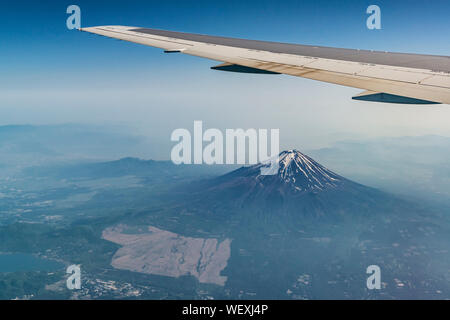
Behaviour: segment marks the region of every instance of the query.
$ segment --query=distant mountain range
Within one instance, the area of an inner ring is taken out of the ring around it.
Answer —
[[[138,155],[149,148],[147,140],[143,137],[129,132],[128,128],[117,126],[94,126],[74,124],[37,126],[31,125],[16,125],[0,126],[0,160],[0,165],[7,165],[11,167],[22,167],[63,163],[87,160],[102,161],[114,159],[128,155]]]
[[[346,140],[335,143],[329,147],[315,150],[308,150],[308,154],[346,177],[355,181],[397,194],[450,205],[450,138],[446,137],[428,135],[428,136]],[[95,126],[72,124],[42,126],[22,125],[0,126],[0,177],[30,166],[77,164],[88,161],[92,162],[109,161],[123,157],[136,157],[147,158],[157,149],[160,156],[171,152],[167,143],[151,141],[148,137],[141,136],[127,127]]]

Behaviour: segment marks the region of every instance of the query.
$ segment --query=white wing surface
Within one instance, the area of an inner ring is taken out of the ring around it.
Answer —
[[[358,88],[366,90],[352,99],[369,101],[414,104],[432,104],[439,103],[450,104],[450,56],[423,55],[322,47],[230,38],[124,26],[101,26],[80,29],[86,32],[163,49],[168,53],[177,52],[223,62],[219,65],[212,68],[216,70],[251,73],[284,74]]]

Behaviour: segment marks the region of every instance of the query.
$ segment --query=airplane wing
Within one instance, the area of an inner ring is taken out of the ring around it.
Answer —
[[[125,26],[99,26],[79,29],[82,31],[163,49],[167,53],[182,53],[223,62],[212,69],[225,71],[270,74],[285,74],[362,89],[366,90],[352,98],[356,100],[411,104],[434,104],[439,103],[450,104],[450,56],[423,55],[349,49],[301,45],[221,37]]]

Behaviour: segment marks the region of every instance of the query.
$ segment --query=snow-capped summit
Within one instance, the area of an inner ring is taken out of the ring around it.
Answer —
[[[215,179],[211,182],[213,186],[212,189],[229,190],[234,193],[238,188],[243,195],[250,195],[267,197],[279,194],[285,195],[290,194],[301,194],[309,192],[320,192],[329,189],[335,189],[348,180],[334,173],[321,165],[309,157],[296,150],[288,150],[280,153],[277,157],[258,164],[241,168],[230,173]],[[275,160],[279,167],[275,175],[263,175],[261,169],[265,170]]]
[[[283,182],[292,186],[296,191],[319,190],[329,187],[336,187],[343,178],[324,167],[309,157],[296,150],[288,150],[280,153],[277,160],[279,167],[277,176]],[[263,179],[264,175],[258,178]],[[261,168],[261,164],[256,166]]]

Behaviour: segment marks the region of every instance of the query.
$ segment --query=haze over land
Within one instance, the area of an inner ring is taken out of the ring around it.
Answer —
[[[224,166],[177,166],[169,161],[143,160],[133,157],[147,141],[124,129],[120,131],[90,126],[63,125],[50,127],[12,126],[0,128],[0,149],[8,150],[8,157],[0,159],[0,252],[17,252],[30,253],[65,264],[82,264],[85,287],[78,293],[69,292],[64,285],[65,270],[50,273],[40,271],[0,274],[1,297],[72,298],[185,298],[194,299],[217,298],[278,298],[289,299],[336,298],[444,298],[449,296],[448,275],[450,260],[448,253],[450,222],[447,153],[450,138],[433,136],[397,138],[366,141],[346,141],[325,149],[309,150],[308,155],[292,150],[281,154],[279,175],[262,177],[258,166],[237,169]],[[383,268],[383,290],[376,294],[365,289],[365,268],[375,261]],[[387,191],[408,195],[399,197]],[[31,288],[20,283],[34,283]],[[372,189],[375,184],[382,190]]]

